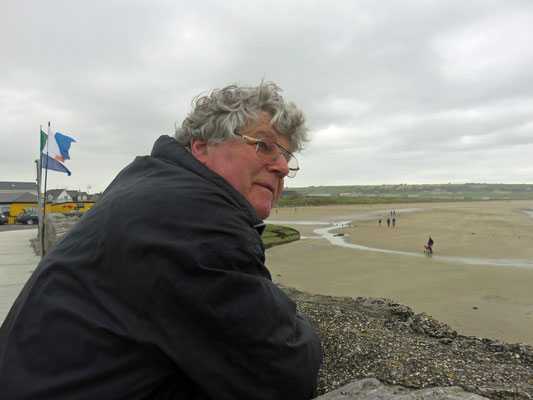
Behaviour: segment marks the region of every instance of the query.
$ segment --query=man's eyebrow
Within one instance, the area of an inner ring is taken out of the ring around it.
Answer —
[[[268,138],[274,141],[280,145],[283,149],[292,154],[292,150],[283,146],[278,142],[279,138],[284,136],[275,131],[266,131],[262,129],[257,131],[253,134],[256,136],[249,135],[251,134],[246,134],[246,135],[255,139],[266,138]],[[289,145],[290,147],[290,142]]]
[[[280,136],[277,132],[273,132],[269,131],[260,130],[256,132],[257,137],[262,138],[266,137],[267,138],[271,138],[269,139],[275,140]]]
[[[258,135],[271,135],[270,133],[261,129],[262,130],[259,130],[253,133],[253,134],[257,136]],[[267,137],[265,136],[259,136],[262,137]],[[249,136],[250,136],[250,134],[246,134]]]

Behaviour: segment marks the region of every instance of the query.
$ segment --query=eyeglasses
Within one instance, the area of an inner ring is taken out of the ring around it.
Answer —
[[[275,141],[268,138],[254,138],[234,131],[234,134],[244,139],[252,144],[257,144],[256,149],[256,154],[261,160],[268,164],[274,164],[281,154],[285,157],[289,170],[287,177],[291,178],[295,177],[297,172],[299,169],[299,165],[297,160],[293,154],[292,154]]]

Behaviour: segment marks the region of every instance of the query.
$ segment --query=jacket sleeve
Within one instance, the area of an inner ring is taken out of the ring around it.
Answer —
[[[252,264],[263,263],[253,257],[254,252],[246,248],[229,248],[222,252],[214,250],[203,252],[196,266],[187,269],[158,299],[159,307],[147,337],[149,341],[155,343],[213,399],[310,399],[315,395],[318,373],[322,356],[319,338],[313,326],[303,317],[296,312],[295,304],[276,286],[267,278],[242,272],[240,268],[224,267],[227,262]]]

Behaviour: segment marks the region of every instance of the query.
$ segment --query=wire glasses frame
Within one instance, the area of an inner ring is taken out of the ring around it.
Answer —
[[[286,176],[290,178],[295,177],[297,172],[299,169],[299,165],[297,160],[294,155],[287,150],[282,146],[273,140],[268,138],[254,138],[234,131],[234,134],[244,139],[252,144],[257,144],[256,149],[256,155],[264,162],[268,164],[274,164],[281,153],[285,157],[289,171]]]

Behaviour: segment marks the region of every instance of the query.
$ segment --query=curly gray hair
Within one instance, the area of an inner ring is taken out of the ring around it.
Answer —
[[[263,82],[257,87],[230,85],[221,89],[216,89],[206,95],[200,95],[193,99],[193,109],[180,127],[176,129],[174,137],[182,144],[189,149],[192,137],[211,143],[230,142],[234,137],[234,130],[245,130],[249,125],[258,121],[260,117],[266,113],[272,117],[270,124],[279,134],[288,138],[291,152],[300,151],[308,140],[308,129],[305,125],[305,117],[302,111],[292,102],[286,103],[280,94],[281,90],[277,85],[271,82]]]

